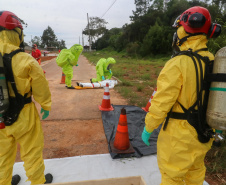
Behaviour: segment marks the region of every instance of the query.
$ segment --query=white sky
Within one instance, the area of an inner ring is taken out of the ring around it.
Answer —
[[[68,48],[75,44],[79,44],[79,36],[80,38],[80,44],[82,44],[82,30],[86,27],[87,23],[87,12],[89,15],[89,17],[103,17],[108,22],[107,29],[110,29],[115,27],[120,28],[125,24],[130,22],[130,18],[128,17],[132,15],[132,10],[135,10],[134,0],[113,0],[0,0],[0,10],[4,10],[11,11],[28,24],[28,28],[24,28],[25,42],[29,43],[34,36],[42,36],[44,30],[49,26],[52,28],[55,34],[59,40],[64,39]],[[84,36],[84,45],[88,44],[87,36]],[[104,14],[108,9],[108,11],[104,16]],[[113,5],[110,9],[110,7],[113,3]]]

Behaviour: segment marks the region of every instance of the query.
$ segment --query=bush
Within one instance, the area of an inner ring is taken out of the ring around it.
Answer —
[[[140,47],[138,43],[134,42],[135,43],[129,43],[127,46],[126,50],[128,55],[134,57],[135,56],[136,58],[138,51],[139,53],[139,49]]]
[[[169,31],[168,27],[164,26],[159,26],[158,22],[156,21],[155,25],[150,27],[149,31],[145,37],[142,45],[140,50],[140,54],[143,56],[146,56],[152,54],[152,55],[163,54],[169,53],[170,50],[171,52],[171,44],[168,38],[170,37],[172,38],[171,34]]]

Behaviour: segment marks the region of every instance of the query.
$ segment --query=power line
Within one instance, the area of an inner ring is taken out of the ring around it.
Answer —
[[[117,0],[115,0],[107,10],[101,17],[101,18],[107,13]]]

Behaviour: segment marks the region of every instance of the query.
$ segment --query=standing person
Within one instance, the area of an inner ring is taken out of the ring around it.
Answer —
[[[9,92],[9,100],[10,104],[7,112],[8,117],[4,116],[5,120],[5,128],[0,129],[0,185],[15,185],[19,183],[20,179],[19,174],[12,177],[13,167],[17,152],[17,143],[20,143],[20,156],[24,163],[24,167],[29,181],[31,181],[31,185],[47,183],[51,183],[53,178],[51,174],[44,175],[44,161],[42,156],[44,143],[43,130],[35,104],[32,102],[31,95],[41,106],[41,113],[43,113],[42,120],[48,117],[51,106],[51,94],[49,89],[48,82],[45,77],[43,71],[34,58],[30,55],[24,52],[22,48],[24,40],[23,28],[19,18],[11,12],[7,11],[0,11],[0,52],[3,57],[5,67],[11,64],[11,68],[5,68],[11,70],[11,79],[7,79]],[[6,61],[6,56],[10,56],[14,56],[10,58]],[[10,122],[9,116],[15,120]],[[6,75],[10,74],[7,71]]]
[[[37,50],[37,46],[35,43],[32,47],[32,55],[38,62],[40,66],[41,64],[41,52],[38,48]]]
[[[61,50],[56,60],[58,66],[62,67],[62,70],[66,77],[65,80],[66,87],[69,89],[76,89],[74,88],[76,87],[72,86],[71,81],[73,77],[73,66],[78,66],[77,62],[78,62],[79,57],[83,50],[83,47],[81,45],[77,44],[75,44],[69,49],[65,49]]]
[[[111,70],[112,66],[117,62],[114,60],[115,59],[110,57],[106,59],[105,58],[101,58],[97,63],[96,68],[96,76],[98,77],[90,79],[91,83],[101,81],[107,79],[105,78],[110,79],[111,79],[111,78],[113,74]]]
[[[192,7],[181,14],[176,21],[174,25],[177,29],[176,36],[173,45],[177,47],[177,53],[181,53],[168,61],[160,73],[157,82],[157,91],[152,100],[151,105],[145,119],[145,126],[142,135],[142,139],[146,145],[149,145],[149,139],[153,130],[157,128],[163,122],[164,122],[158,137],[157,146],[157,155],[158,165],[162,176],[161,185],[202,185],[205,177],[205,173],[206,169],[204,163],[205,154],[210,150],[213,140],[209,135],[206,135],[207,131],[211,131],[207,124],[203,124],[202,114],[201,109],[204,108],[204,95],[208,90],[199,90],[202,86],[201,79],[203,79],[205,68],[214,60],[214,56],[207,49],[207,38],[216,37],[220,34],[221,26],[211,22],[211,17],[209,11],[202,7]],[[193,53],[196,57],[191,57],[187,55]],[[166,122],[164,121],[167,116]],[[208,61],[210,63],[204,63]]]

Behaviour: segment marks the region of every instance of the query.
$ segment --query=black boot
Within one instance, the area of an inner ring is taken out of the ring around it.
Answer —
[[[45,175],[46,182],[43,184],[48,184],[52,183],[53,178],[52,174],[49,173]]]
[[[70,89],[75,89],[75,87],[73,86],[69,87],[66,88]]]
[[[14,175],[12,178],[11,184],[13,185],[17,185],[21,179],[22,178],[18,175]]]

